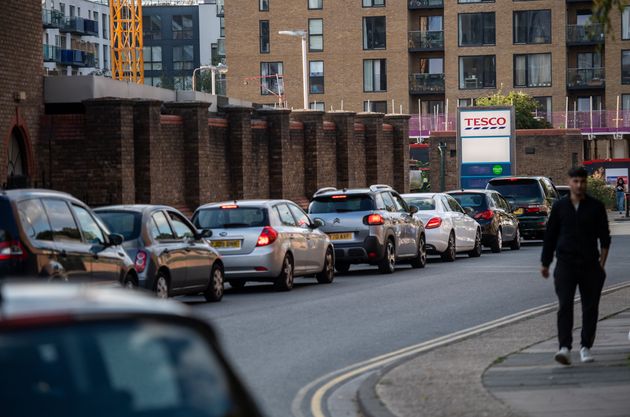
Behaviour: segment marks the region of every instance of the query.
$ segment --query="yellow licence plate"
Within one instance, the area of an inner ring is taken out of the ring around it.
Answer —
[[[330,240],[334,240],[332,241],[339,240],[351,240],[353,237],[353,233],[330,233],[329,236]]]
[[[211,246],[215,248],[223,248],[236,249],[240,249],[241,245],[241,241],[239,240],[214,240],[216,241],[211,241]]]
[[[516,215],[522,215],[524,212],[523,208],[521,208],[514,210],[513,214],[514,213]]]

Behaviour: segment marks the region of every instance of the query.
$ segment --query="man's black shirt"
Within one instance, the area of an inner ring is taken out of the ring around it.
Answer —
[[[559,261],[570,263],[577,266],[588,265],[598,262],[600,255],[597,242],[599,238],[601,248],[608,248],[611,242],[607,212],[602,202],[587,195],[580,203],[577,212],[569,196],[565,197],[554,204],[547,226],[542,255],[542,265],[548,267],[551,263],[555,252]]]

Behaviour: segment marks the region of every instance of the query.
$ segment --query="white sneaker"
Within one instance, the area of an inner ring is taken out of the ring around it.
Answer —
[[[563,347],[555,354],[554,358],[557,362],[563,365],[570,365],[571,363],[571,354],[569,349],[565,347]]]
[[[593,356],[592,356],[589,348],[583,347],[582,347],[580,351],[581,362],[586,363],[593,362],[594,360]]]

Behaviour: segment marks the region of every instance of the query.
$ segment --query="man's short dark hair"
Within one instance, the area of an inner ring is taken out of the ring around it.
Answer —
[[[568,175],[571,178],[587,178],[588,176],[588,172],[585,167],[581,166],[577,167],[575,167],[569,170]]]

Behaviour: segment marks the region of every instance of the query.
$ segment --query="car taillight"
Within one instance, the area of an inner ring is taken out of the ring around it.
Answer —
[[[383,225],[384,223],[384,218],[379,214],[371,214],[365,217],[364,218],[364,224],[372,226],[379,225]]]
[[[431,218],[427,223],[425,227],[427,229],[431,229],[440,227],[442,223],[442,219],[438,217],[433,217],[435,218]]]
[[[491,210],[487,210],[479,213],[474,216],[475,219],[487,220],[491,220],[493,218],[494,214],[495,213]]]
[[[262,231],[258,238],[256,246],[261,247],[269,245],[276,241],[278,234],[273,228],[269,226],[265,226]]]
[[[0,261],[5,260],[17,259],[20,260],[26,259],[27,255],[19,241],[9,241],[7,242],[0,242]]]
[[[147,253],[141,250],[137,252],[135,260],[135,264],[136,270],[138,273],[142,273],[145,269],[147,264]]]
[[[527,214],[542,214],[547,215],[548,211],[547,207],[543,205],[532,205],[524,209]]]
[[[232,204],[228,205],[223,205],[219,207],[222,209],[237,209],[238,207],[239,206],[235,204]]]

